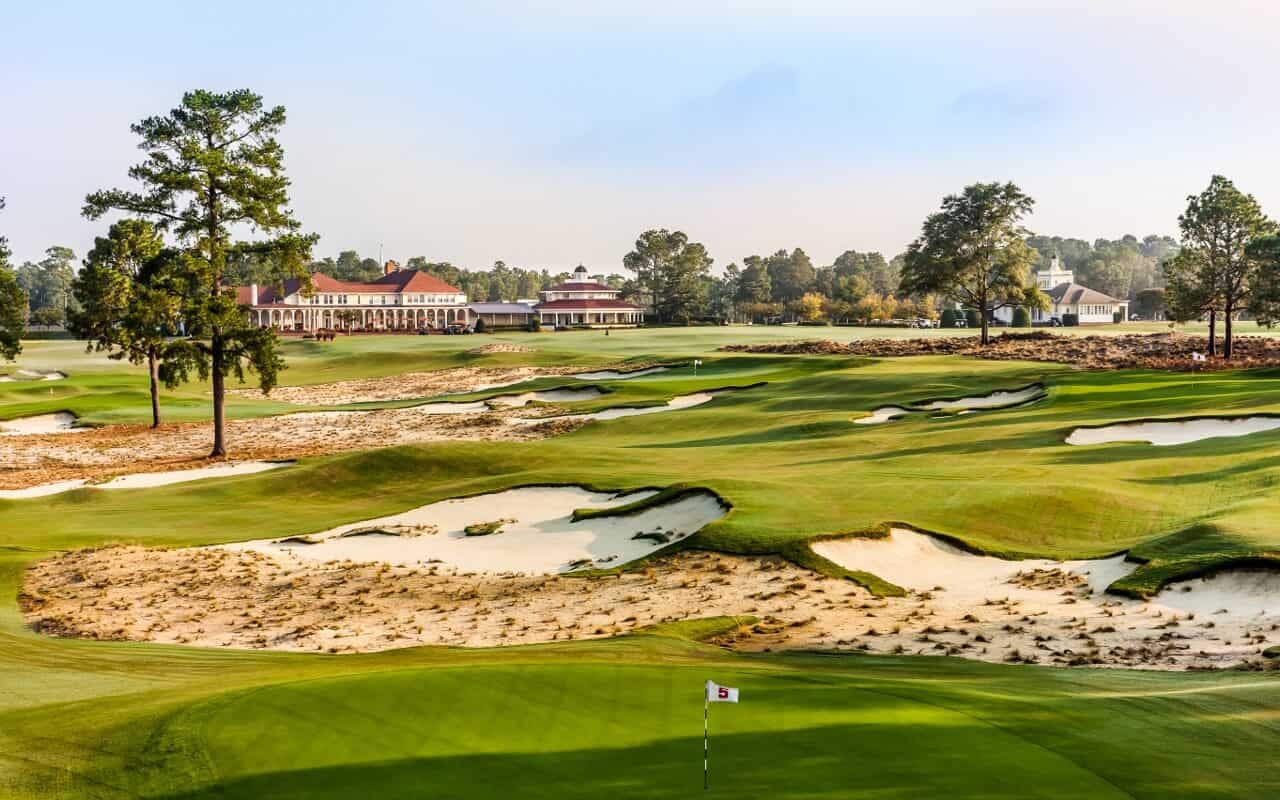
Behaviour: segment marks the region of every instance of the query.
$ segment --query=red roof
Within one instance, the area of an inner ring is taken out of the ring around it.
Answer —
[[[637,306],[624,301],[612,299],[584,298],[582,299],[565,299],[541,302],[536,306],[537,310],[586,309],[603,309],[638,310]]]
[[[396,291],[407,292],[436,293],[461,293],[461,290],[428,273],[417,270],[399,270],[385,275],[378,279],[377,283],[383,286],[394,286]]]
[[[313,273],[310,277],[313,292],[381,294],[409,293],[459,294],[463,291],[448,284],[439,278],[417,270],[401,270],[383,276],[373,283],[348,282],[333,278],[321,272]],[[274,288],[269,285],[258,285],[258,306],[269,305],[299,291],[302,283],[299,279],[289,279],[284,282],[284,292],[278,296]],[[251,286],[237,287],[237,302],[242,305],[249,305],[251,298]]]

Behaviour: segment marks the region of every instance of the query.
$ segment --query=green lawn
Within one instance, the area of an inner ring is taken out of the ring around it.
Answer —
[[[704,358],[697,377],[687,365],[654,379],[601,384],[612,393],[581,408],[654,402],[693,390],[764,383],[688,410],[593,424],[567,436],[529,443],[445,443],[307,460],[288,470],[144,491],[77,491],[0,507],[0,650],[0,797],[687,797],[701,791],[699,686],[707,678],[743,687],[742,705],[713,707],[713,797],[1259,797],[1280,789],[1271,759],[1280,721],[1280,683],[1265,674],[1168,674],[998,666],[945,659],[796,655],[736,656],[680,639],[653,636],[497,651],[417,649],[362,656],[293,655],[44,639],[24,629],[13,602],[23,565],[57,550],[118,540],[177,546],[301,533],[408,509],[444,497],[537,482],[582,482],[613,489],[685,483],[712,488],[735,506],[731,514],[696,537],[699,545],[737,552],[784,551],[806,538],[903,521],[1003,554],[1094,556],[1130,548],[1153,560],[1145,572],[1154,583],[1206,564],[1279,553],[1280,433],[1160,448],[1123,444],[1078,448],[1062,443],[1072,426],[1138,418],[1280,410],[1280,374],[1265,371],[1198,375],[1075,371],[1062,366],[949,358],[869,359],[736,356],[713,352],[726,341],[843,335],[856,329],[705,329],[510,336],[540,346],[538,354],[466,355],[488,337],[353,337],[329,345],[289,342],[290,382],[303,383],[472,363],[581,363]],[[0,385],[0,417],[57,402],[100,418],[127,417],[146,388],[138,371],[81,354],[75,343],[43,342],[29,346],[27,367],[68,369],[68,382]],[[943,418],[920,414],[874,427],[850,423],[875,407],[1025,385],[1044,382],[1049,398],[1025,408]],[[202,414],[200,386],[167,396],[175,413]],[[236,413],[276,413],[280,404],[245,402]]]

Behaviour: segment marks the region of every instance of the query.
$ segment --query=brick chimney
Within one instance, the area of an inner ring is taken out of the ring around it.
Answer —
[[[384,265],[384,275],[389,275],[400,270],[400,266],[398,262],[394,260],[387,260]]]

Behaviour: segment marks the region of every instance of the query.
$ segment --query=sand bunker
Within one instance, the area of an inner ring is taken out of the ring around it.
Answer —
[[[56,412],[49,414],[39,415],[0,422],[0,434],[9,436],[72,433],[81,432],[88,429],[74,427],[77,417],[69,412]]]
[[[67,377],[65,373],[56,370],[52,371],[44,371],[26,370],[20,369],[11,374],[0,375],[0,382],[37,381],[53,381],[65,379]]]
[[[484,345],[470,349],[467,353],[473,355],[480,355],[500,353],[522,353],[535,352],[535,348],[524,345],[513,343],[499,342]]]
[[[257,473],[290,465],[294,462],[260,461],[221,464],[202,468],[146,473],[132,473],[93,483],[83,479],[60,481],[20,489],[0,490],[0,499],[14,500],[48,496],[81,488],[106,489],[104,490],[150,488],[207,479]]]
[[[493,398],[487,402],[495,406],[511,408],[521,408],[532,402],[552,403],[567,402],[577,402],[594,399],[601,397],[604,393],[593,387],[577,389],[573,388],[528,392],[516,395],[506,395]]]
[[[602,421],[690,408],[710,402],[716,395],[732,390],[717,390],[674,397],[664,404],[644,407],[634,407],[622,406],[589,413],[561,415],[549,418],[516,418],[513,423],[519,425],[531,425],[545,423],[550,419],[570,421]]]
[[[1121,556],[1084,561],[1008,560],[971,554],[937,538],[904,529],[893,529],[887,538],[848,538],[814,543],[813,552],[847,568],[867,571],[911,591],[909,599],[886,599],[884,608],[914,609],[878,638],[908,652],[940,652],[970,656],[978,645],[980,656],[1003,655],[999,660],[1078,665],[1090,664],[1154,667],[1223,665],[1256,655],[1280,626],[1280,573],[1232,569],[1208,578],[1172,584],[1149,602],[1104,594],[1106,587],[1138,567]]]
[[[503,395],[483,400],[458,402],[442,401],[426,403],[409,407],[416,413],[431,415],[475,414],[486,413],[497,409],[522,408],[533,402],[550,403],[584,401],[600,397],[604,394],[593,387],[577,389],[559,389],[527,392],[513,395]],[[301,418],[324,418],[333,419],[343,415],[369,414],[369,411],[324,411],[320,412],[301,412],[283,416],[282,419],[291,420]]]
[[[582,380],[627,380],[669,371],[665,365],[625,372],[614,370],[606,370],[573,374],[571,377]]]
[[[1036,385],[1013,391],[997,391],[984,395],[948,400],[941,400],[930,402],[921,407],[927,410],[959,412],[977,410],[988,410],[1009,407],[1023,404],[1039,398],[1045,394],[1043,387]]]
[[[868,425],[873,424],[880,424],[905,415],[911,412],[907,409],[895,406],[885,406],[874,410],[870,415],[852,420],[856,424]]]
[[[989,561],[903,531],[887,539],[824,543],[818,548],[835,557],[857,557],[849,566],[875,567],[914,590],[903,598],[878,598],[848,581],[820,575],[774,556],[737,556],[691,550],[653,557],[640,568],[601,578],[463,572],[445,565],[324,562],[303,555],[332,545],[299,546],[297,557],[220,547],[171,549],[114,546],[70,552],[35,564],[26,574],[18,601],[29,625],[43,633],[81,638],[126,639],[208,646],[350,653],[428,644],[483,647],[605,637],[653,624],[707,616],[752,616],[760,620],[716,641],[741,652],[790,649],[957,656],[985,661],[1169,669],[1259,664],[1262,650],[1280,637],[1272,604],[1280,605],[1280,575],[1240,570],[1172,586],[1152,604],[1100,594],[1099,588],[1131,568],[1118,557],[1087,562]],[[434,540],[443,534],[385,525],[344,541],[374,541],[385,547]],[[516,530],[504,523],[498,532],[457,545],[497,544]]]
[[[1174,421],[1156,421],[1118,424],[1099,427],[1084,427],[1073,430],[1066,440],[1067,445],[1092,445],[1119,442],[1145,442],[1158,446],[1179,445],[1211,438],[1244,436],[1280,428],[1280,417],[1255,416],[1236,418],[1208,418]]]
[[[230,550],[260,552],[288,560],[376,562],[400,566],[441,563],[467,572],[549,574],[591,567],[619,566],[653,552],[666,544],[683,539],[727,513],[720,501],[709,493],[694,494],[626,516],[593,518],[575,522],[570,519],[574,509],[613,507],[650,496],[652,492],[621,495],[588,491],[577,487],[532,487],[439,502],[399,514],[345,525],[300,539],[255,541],[226,545]],[[413,536],[388,535],[346,536],[356,530],[392,531],[407,527],[438,532]],[[501,520],[503,524],[487,535],[468,534],[468,530]]]

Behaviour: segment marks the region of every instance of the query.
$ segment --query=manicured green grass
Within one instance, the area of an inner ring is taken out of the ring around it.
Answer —
[[[970,547],[1006,555],[1095,556],[1133,548],[1146,586],[1194,565],[1280,550],[1280,439],[1272,433],[1159,448],[1135,443],[1073,448],[1062,441],[1074,426],[1142,418],[1280,410],[1280,374],[1266,372],[1189,375],[1079,372],[1055,365],[931,358],[886,360],[728,356],[713,351],[731,335],[769,339],[798,333],[771,327],[543,335],[536,354],[466,355],[482,337],[369,337],[322,345],[292,341],[290,380],[320,381],[465,363],[583,363],[703,358],[707,364],[635,381],[601,382],[612,393],[578,408],[659,402],[694,390],[765,383],[695,408],[593,424],[567,436],[527,443],[443,443],[305,460],[291,469],[147,490],[75,492],[0,506],[0,671],[0,798],[516,797],[687,797],[701,793],[701,685],[708,678],[743,688],[743,702],[712,708],[712,796],[785,798],[1262,797],[1280,790],[1272,758],[1280,723],[1280,682],[1266,674],[1142,673],[981,664],[950,659],[793,655],[739,656],[690,641],[723,630],[724,620],[698,620],[622,639],[483,651],[424,648],[358,656],[306,655],[50,640],[24,629],[14,601],[24,566],[59,549],[116,541],[181,545],[300,534],[401,511],[442,498],[538,483],[580,483],[614,490],[682,484],[713,490],[734,509],[694,539],[694,545],[736,552],[781,552],[802,560],[806,539],[900,522],[956,537]],[[139,373],[79,356],[72,347],[31,367],[68,369],[73,379],[42,384],[0,384],[0,416],[49,408],[40,392],[68,392],[52,400],[103,418],[128,418],[146,395]],[[871,427],[850,422],[875,407],[1017,387],[1043,381],[1049,397],[1024,408],[942,418],[918,415]],[[198,417],[199,386],[168,399]],[[237,402],[238,414],[278,413],[280,404]],[[29,349],[28,358],[75,343],[47,342]],[[847,330],[803,329],[804,336],[838,336]]]

